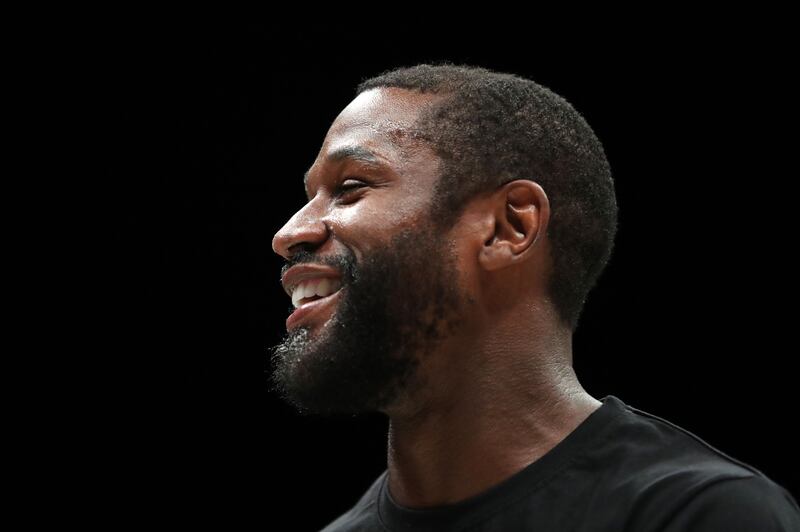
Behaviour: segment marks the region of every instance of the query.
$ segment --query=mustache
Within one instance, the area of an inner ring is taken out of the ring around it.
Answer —
[[[311,264],[327,266],[336,269],[343,277],[352,278],[355,271],[355,259],[351,255],[343,254],[327,256],[318,256],[306,250],[301,250],[292,256],[281,268],[281,278],[289,268],[296,265],[303,264]]]

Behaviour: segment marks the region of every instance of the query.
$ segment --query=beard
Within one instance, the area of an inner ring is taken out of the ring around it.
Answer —
[[[304,251],[293,256],[289,266],[306,262],[320,263],[335,267],[342,273],[342,290],[337,307],[327,324],[313,333],[309,327],[298,326],[287,333],[280,344],[271,349],[271,389],[302,414],[352,414],[390,410],[403,397],[410,397],[425,384],[417,369],[423,357],[434,352],[441,342],[453,334],[462,318],[463,300],[459,287],[456,253],[441,232],[433,230],[431,225],[420,229],[406,229],[395,235],[387,246],[372,251],[359,266],[352,254],[321,258]]]

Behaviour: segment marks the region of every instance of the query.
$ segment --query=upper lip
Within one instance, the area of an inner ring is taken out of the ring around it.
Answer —
[[[340,278],[340,273],[336,270],[327,266],[308,264],[304,264],[291,267],[281,276],[281,283],[287,294],[291,297],[293,288],[300,283],[309,279],[326,278]]]

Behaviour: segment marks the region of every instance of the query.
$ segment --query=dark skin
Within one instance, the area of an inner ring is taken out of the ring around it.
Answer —
[[[471,200],[460,219],[451,227],[439,231],[455,252],[454,281],[466,304],[454,308],[455,323],[424,357],[420,355],[414,383],[402,388],[382,411],[390,418],[387,456],[389,493],[398,504],[415,509],[457,503],[491,488],[535,461],[561,441],[602,404],[583,389],[572,368],[572,332],[560,323],[545,290],[551,264],[546,228],[551,213],[547,195],[536,182],[519,179]],[[420,111],[441,97],[385,87],[360,94],[335,120],[306,179],[310,201],[274,236],[273,249],[288,260],[299,247],[310,246],[316,256],[336,255],[347,249],[359,264],[375,249],[387,245],[398,231],[430,223],[428,209],[438,174],[439,158],[429,146],[413,137],[413,124]],[[332,161],[329,156],[343,146],[360,146],[378,154],[381,168],[350,158]],[[345,205],[332,194],[348,175],[369,176],[370,185],[351,192]],[[307,324],[309,337],[323,334],[329,316],[321,315]]]

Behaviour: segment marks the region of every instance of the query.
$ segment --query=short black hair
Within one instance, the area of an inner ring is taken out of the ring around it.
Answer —
[[[546,232],[551,243],[553,271],[548,281],[548,293],[561,320],[574,332],[588,294],[607,264],[611,254],[617,229],[617,205],[611,172],[602,144],[581,114],[565,99],[538,83],[514,74],[497,72],[481,67],[443,62],[396,68],[362,81],[357,88],[357,95],[372,88],[390,87],[443,95],[443,99],[421,113],[414,127],[414,134],[428,142],[442,160],[441,174],[434,190],[431,218],[443,228],[457,221],[469,199],[516,179],[527,179],[537,182],[548,196],[552,213]]]

